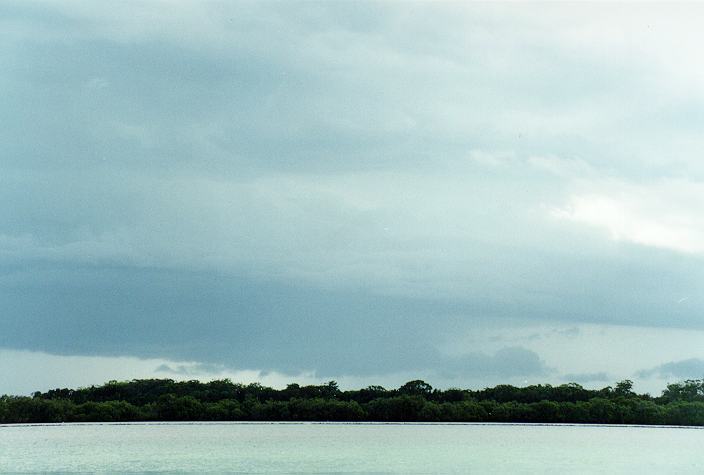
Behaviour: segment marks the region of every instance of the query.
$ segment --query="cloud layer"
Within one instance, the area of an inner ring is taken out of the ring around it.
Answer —
[[[562,368],[554,350],[572,338],[563,333],[542,349],[516,340],[518,334],[587,326],[650,328],[649,338],[664,329],[703,330],[704,170],[700,156],[704,74],[693,45],[703,34],[694,19],[702,6],[633,8],[623,6],[370,4],[354,9],[341,4],[168,3],[134,2],[110,6],[70,2],[5,2],[0,8],[0,140],[3,144],[0,172],[0,347],[56,354],[159,358],[234,369],[336,377],[428,373],[474,385],[495,377],[556,377],[552,370],[587,382],[631,375],[636,369],[704,354],[679,355],[676,341],[663,341],[637,364],[619,370],[577,362]],[[478,349],[456,343],[471,340],[490,324],[502,329],[504,340]]]

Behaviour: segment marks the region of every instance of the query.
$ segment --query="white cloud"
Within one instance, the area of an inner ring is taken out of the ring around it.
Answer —
[[[654,183],[636,184],[606,179],[599,182],[582,183],[581,188],[594,188],[600,190],[590,193],[575,193],[564,206],[551,209],[551,215],[556,218],[602,229],[614,240],[667,249],[687,253],[704,253],[704,216],[700,213],[704,202],[704,184],[685,181],[659,180]]]

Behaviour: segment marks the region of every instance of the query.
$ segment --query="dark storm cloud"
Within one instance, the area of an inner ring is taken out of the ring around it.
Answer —
[[[341,372],[355,374],[423,367],[426,359],[433,357],[431,323],[425,318],[436,305],[429,302],[417,302],[412,306],[402,300],[377,297],[361,293],[339,293],[290,285],[261,283],[254,280],[216,274],[106,268],[48,268],[39,272],[44,278],[33,276],[30,283],[19,286],[5,286],[2,298],[3,306],[14,305],[17,317],[2,320],[0,346],[12,348],[26,348],[64,354],[129,354],[146,357],[159,355],[173,358],[222,363],[234,368],[253,368],[294,372],[313,369],[325,375]]]
[[[699,135],[686,119],[695,114],[698,94],[685,107],[661,76],[659,104],[649,103],[654,83],[642,81],[641,69],[657,61],[609,62],[587,32],[583,42],[549,21],[515,15],[493,6],[365,4],[361,9],[337,4],[170,3],[130,2],[116,4],[4,2],[0,7],[0,251],[0,347],[66,354],[152,356],[237,368],[336,375],[431,370],[465,377],[543,375],[551,370],[537,354],[521,348],[507,348],[449,358],[442,351],[448,335],[471,334],[478,323],[503,319],[569,322],[564,338],[579,338],[576,322],[702,329],[702,243]]]
[[[517,374],[538,374],[543,368],[536,355],[525,350],[504,350],[491,357],[471,354],[465,358],[447,359],[438,356],[437,347],[443,343],[441,335],[448,331],[468,333],[479,315],[500,318],[521,313],[525,318],[539,320],[549,306],[518,308],[502,305],[492,306],[481,300],[472,301],[440,300],[381,295],[366,291],[335,291],[304,285],[274,283],[253,277],[209,272],[158,270],[147,268],[93,266],[69,267],[35,263],[30,274],[18,268],[3,275],[0,301],[6,310],[0,325],[0,346],[47,351],[62,354],[120,354],[222,363],[234,368],[276,370],[292,373],[315,369],[320,375],[365,374],[434,368],[469,376],[495,372],[508,375],[513,367]]]

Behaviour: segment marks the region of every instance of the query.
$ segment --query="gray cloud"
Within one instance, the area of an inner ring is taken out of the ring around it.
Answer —
[[[553,370],[547,366],[543,360],[534,352],[521,347],[507,347],[499,350],[493,355],[474,353],[451,359],[447,359],[442,366],[443,374],[451,377],[492,378],[538,377],[550,374]]]
[[[650,378],[655,377],[663,379],[666,378],[689,379],[699,379],[704,378],[704,360],[696,358],[670,362],[651,368],[642,370],[636,373],[636,376],[640,378]]]
[[[583,11],[579,36],[571,32],[577,16],[556,6],[539,17],[499,6],[370,4],[353,9],[341,4],[299,4],[292,6],[240,3],[127,4],[110,7],[70,2],[0,4],[0,114],[3,149],[0,171],[0,346],[65,354],[153,356],[231,367],[325,374],[372,374],[442,368],[465,376],[545,374],[545,364],[529,350],[504,349],[492,356],[479,352],[458,361],[441,358],[446,333],[469,334],[484,320],[560,323],[565,339],[578,337],[576,322],[702,329],[701,219],[702,169],[698,109],[704,99],[699,82],[691,83],[688,63],[652,70],[669,58],[635,30],[636,54],[620,35],[605,38],[602,16]]]

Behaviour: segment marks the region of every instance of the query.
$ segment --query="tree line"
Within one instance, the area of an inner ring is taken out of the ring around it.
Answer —
[[[576,383],[553,386],[548,384],[520,387],[501,385],[480,390],[458,389],[436,389],[422,380],[409,381],[395,390],[373,385],[363,389],[342,391],[334,381],[320,385],[306,385],[291,384],[280,391],[257,383],[243,385],[226,379],[207,382],[164,379],[145,379],[121,382],[111,381],[103,385],[76,389],[58,389],[35,393],[31,396],[0,396],[0,423],[117,422],[146,421],[302,421],[477,422],[569,423],[704,425],[704,380],[689,380],[668,385],[660,397],[634,393],[629,379],[601,389],[587,389]]]

